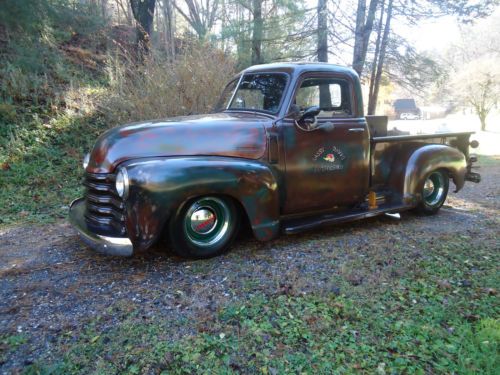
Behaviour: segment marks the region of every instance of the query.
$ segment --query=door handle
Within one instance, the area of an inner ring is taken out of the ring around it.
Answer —
[[[350,132],[363,132],[366,130],[363,128],[351,128],[347,130]]]

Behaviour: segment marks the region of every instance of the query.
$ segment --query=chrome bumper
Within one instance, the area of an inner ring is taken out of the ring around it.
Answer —
[[[109,255],[130,256],[133,254],[133,246],[131,242],[128,238],[120,237],[109,237],[96,234],[91,231],[88,227],[84,217],[85,209],[85,202],[83,198],[79,198],[71,203],[69,211],[69,219],[71,224],[77,231],[84,243],[85,243],[94,250],[100,253]]]

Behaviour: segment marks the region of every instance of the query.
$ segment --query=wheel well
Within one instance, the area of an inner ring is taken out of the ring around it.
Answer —
[[[203,195],[193,196],[188,198],[175,207],[172,213],[168,219],[165,223],[162,230],[162,235],[166,234],[166,229],[176,212],[183,206],[188,202],[204,197],[211,196],[225,198],[231,200],[235,206],[237,213],[240,217],[240,233],[252,233],[252,229],[248,215],[241,202],[236,198],[230,195],[224,194],[201,194]]]
[[[231,196],[225,196],[232,200],[235,205],[236,208],[241,220],[240,223],[240,235],[246,235],[244,236],[251,235],[253,238],[253,234],[251,225],[250,220],[246,211],[244,208],[243,204],[237,199]]]
[[[452,171],[447,168],[442,168],[438,169],[442,171],[448,176],[448,179],[451,179],[456,187],[457,187],[457,184],[455,180],[455,176],[453,175]]]
[[[429,176],[438,171],[440,171],[446,174],[446,177],[447,175],[449,179],[453,179],[453,176],[451,172],[448,168],[444,167],[440,168],[438,168],[433,170],[427,174],[424,178],[423,182],[425,182],[425,181]]]

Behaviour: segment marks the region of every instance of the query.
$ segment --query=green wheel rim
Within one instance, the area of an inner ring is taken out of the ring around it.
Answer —
[[[429,206],[433,206],[438,205],[441,201],[445,193],[445,182],[443,174],[439,172],[434,172],[427,178],[424,184],[423,192],[424,202]]]
[[[231,212],[227,204],[222,200],[215,197],[204,197],[193,202],[187,211],[184,220],[184,232],[188,239],[194,244],[201,247],[207,247],[215,245],[225,238],[229,231],[231,219]]]

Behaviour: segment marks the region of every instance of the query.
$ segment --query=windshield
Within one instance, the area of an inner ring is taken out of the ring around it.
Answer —
[[[224,107],[227,109],[248,110],[264,111],[274,114],[278,112],[287,81],[287,75],[282,73],[248,73],[243,76],[231,100],[229,93],[233,93],[237,82],[233,81],[227,86],[223,93],[220,103],[222,105],[230,103]]]
[[[239,81],[240,77],[236,77],[238,78],[233,79],[225,88],[222,93],[216,106],[215,109],[216,112],[226,110],[229,106],[229,104],[237,84]]]

